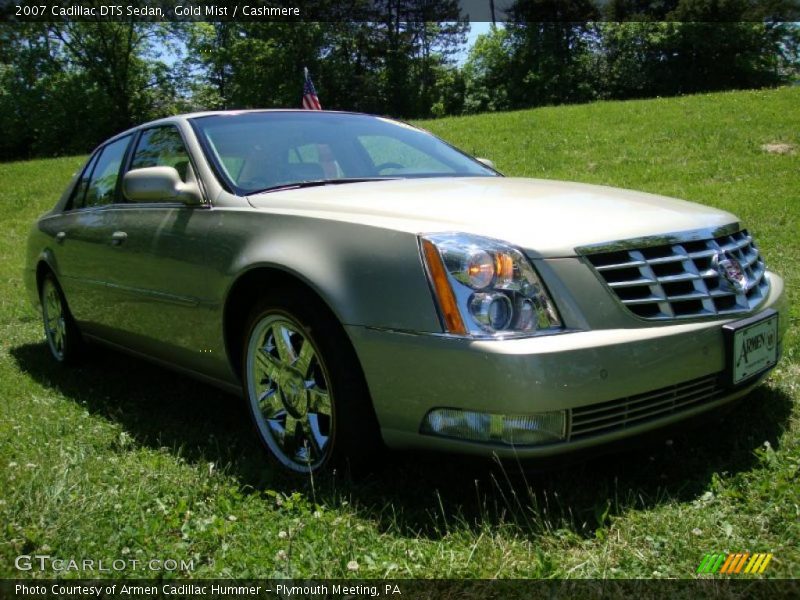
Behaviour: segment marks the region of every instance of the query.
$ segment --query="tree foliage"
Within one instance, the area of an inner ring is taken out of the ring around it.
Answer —
[[[172,24],[124,21],[1,24],[0,32],[0,159],[85,151],[109,136],[145,120],[192,109],[300,107],[304,66],[309,68],[324,108],[361,111],[409,118],[503,110],[597,99],[628,98],[780,85],[798,77],[800,33],[797,23],[776,23],[769,19],[789,0],[614,0],[516,0],[507,13],[508,22],[478,37],[463,66],[458,64],[469,26],[458,13],[458,0],[330,0],[331,22],[188,22]]]
[[[467,25],[464,21],[438,22],[426,19],[426,12],[458,6],[454,0],[434,0],[424,3],[413,0],[384,0],[385,7],[377,3],[370,20],[362,22],[300,23],[252,22],[195,23],[189,27],[187,39],[189,54],[202,76],[198,94],[212,106],[230,108],[299,106],[303,68],[308,66],[325,108],[384,113],[404,117],[430,115],[435,104],[460,110],[460,103],[452,99],[452,91],[448,85],[458,87],[458,77],[451,72],[455,55],[464,43]]]
[[[70,152],[85,152],[102,139],[144,120],[174,112],[180,105],[180,86],[186,76],[180,67],[171,69],[158,55],[170,44],[170,31],[167,26],[148,22],[40,23],[3,26],[0,30],[0,122],[4,134],[0,140],[0,158],[10,158]]]
[[[564,20],[535,22],[527,20],[529,14],[552,14],[556,9],[549,0],[529,0],[518,4],[517,21],[478,38],[464,67],[466,82],[465,110],[472,112],[604,99],[663,96],[731,89],[743,89],[779,85],[798,77],[800,30],[796,24],[738,20],[746,17],[749,4],[737,1],[676,0],[664,2],[665,17],[673,21],[571,22],[566,15],[554,15]],[[611,3],[608,9],[635,16],[640,7],[635,1]],[[577,2],[560,5],[563,10],[573,9],[575,15],[589,9]],[[721,14],[720,6],[730,11]]]

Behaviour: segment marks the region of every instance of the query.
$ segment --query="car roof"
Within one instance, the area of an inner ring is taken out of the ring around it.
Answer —
[[[275,109],[238,109],[224,110],[202,111],[178,114],[161,118],[140,124],[119,133],[103,141],[100,145],[104,145],[142,129],[157,125],[164,124],[173,123],[211,116],[248,114],[260,113],[289,112],[301,114],[307,114],[311,116],[321,113],[330,114],[342,114],[357,115],[380,118],[392,118],[353,111],[344,111],[324,110],[318,111],[299,108],[277,108]]]

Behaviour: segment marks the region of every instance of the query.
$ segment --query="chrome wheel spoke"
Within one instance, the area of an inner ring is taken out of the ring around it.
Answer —
[[[331,414],[331,404],[330,397],[327,391],[315,386],[307,391],[309,402],[308,400],[309,409],[311,412],[324,414],[330,416]]]
[[[272,337],[281,363],[290,364],[294,362],[296,358],[289,338],[289,330],[285,327],[279,324],[272,327]]]
[[[286,412],[281,410],[271,418],[265,420],[272,437],[277,440],[280,446],[283,446],[286,434],[283,419]]]
[[[55,317],[49,316],[49,314],[45,314],[45,322],[46,332],[49,332],[50,334],[54,334],[57,328],[57,318]]]
[[[282,366],[275,357],[270,354],[263,348],[259,348],[256,352],[255,359],[256,364],[271,381],[275,382],[279,381],[279,376]]]
[[[294,459],[296,456],[298,448],[297,439],[297,431],[298,421],[294,417],[287,413],[286,414],[282,443],[283,449],[286,454],[290,459]]]
[[[52,316],[56,316],[60,314],[60,301],[55,288],[50,286],[48,290],[47,297],[47,302],[49,311]]]
[[[293,365],[299,372],[305,376],[308,373],[311,363],[315,356],[314,350],[312,344],[307,340],[303,340],[302,345]]]
[[[55,345],[58,350],[63,350],[63,342],[64,336],[63,329],[59,326],[57,326],[54,333],[54,341]]]
[[[280,400],[280,396],[277,387],[270,387],[263,391],[258,398],[258,405],[262,415],[268,419],[273,419],[279,413],[282,408],[282,404]]]
[[[314,457],[317,458],[322,457],[323,453],[324,440],[317,437],[317,433],[311,423],[309,418],[302,422],[302,427],[305,441],[309,449]]]

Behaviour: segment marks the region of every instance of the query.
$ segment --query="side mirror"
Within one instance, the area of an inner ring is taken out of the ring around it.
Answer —
[[[203,201],[199,188],[195,182],[183,182],[175,168],[166,166],[158,166],[132,170],[123,175],[122,190],[125,197],[132,202],[152,203],[163,202],[179,202],[189,205],[200,205]]]
[[[479,157],[475,159],[489,168],[496,169],[495,165],[492,160],[485,158],[481,158]]]

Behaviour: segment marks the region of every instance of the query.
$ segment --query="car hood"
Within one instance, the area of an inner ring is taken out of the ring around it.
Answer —
[[[707,228],[714,228],[738,221],[734,215],[702,205],[666,197],[609,187],[549,180],[497,177],[410,179],[332,185],[259,194],[248,198],[253,207],[269,212],[353,222],[415,233],[458,231],[488,236],[520,246],[534,257],[574,256],[576,247],[633,238]]]

